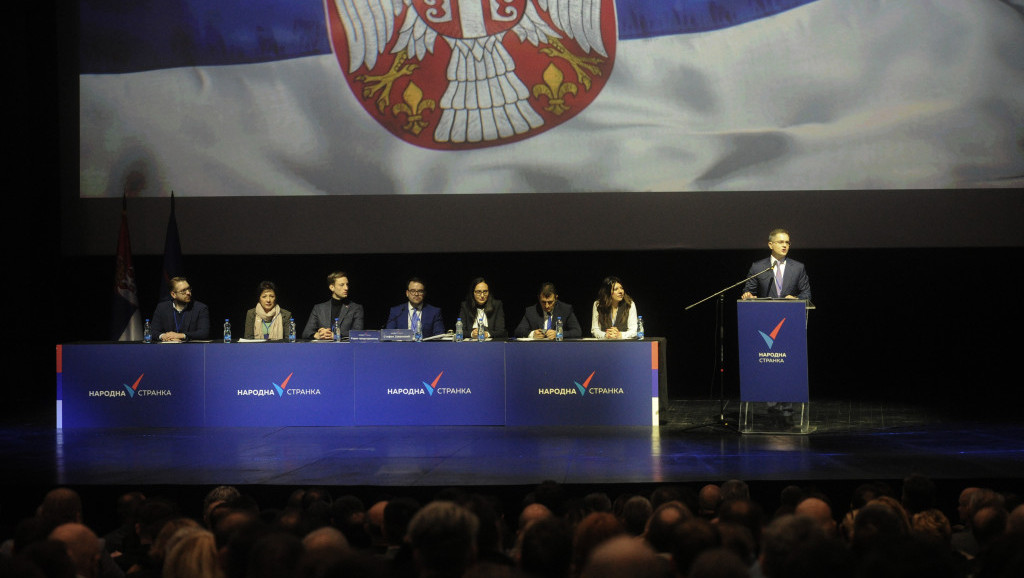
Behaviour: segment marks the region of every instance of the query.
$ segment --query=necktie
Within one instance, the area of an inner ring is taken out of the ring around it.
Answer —
[[[551,329],[551,316],[549,313],[547,316],[546,314],[545,325],[545,330],[547,330]]]
[[[781,261],[776,261],[775,274],[775,279],[776,291],[777,297],[782,298],[782,282],[783,278],[782,263]]]
[[[412,325],[411,329],[415,329],[418,327],[420,318],[420,313],[419,309],[414,309],[412,319]]]

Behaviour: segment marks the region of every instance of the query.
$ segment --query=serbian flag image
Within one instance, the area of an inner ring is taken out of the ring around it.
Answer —
[[[80,194],[84,197],[120,196],[129,177],[146,183],[134,196],[218,196],[617,192],[621,191],[872,190],[1020,187],[1024,181],[1024,0],[118,0],[80,0]]]

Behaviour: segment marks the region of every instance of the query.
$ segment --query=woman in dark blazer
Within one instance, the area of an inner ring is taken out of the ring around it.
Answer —
[[[477,339],[479,330],[477,326],[481,311],[484,313],[486,338],[503,339],[508,336],[502,302],[491,296],[488,283],[483,277],[478,277],[471,282],[466,298],[461,304],[460,313],[464,325],[467,338]]]

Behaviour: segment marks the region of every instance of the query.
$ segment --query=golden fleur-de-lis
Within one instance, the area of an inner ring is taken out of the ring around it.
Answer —
[[[364,84],[362,92],[364,98],[370,98],[379,91],[376,101],[377,108],[382,114],[390,104],[390,93],[392,86],[397,79],[403,76],[409,75],[420,66],[414,63],[405,63],[408,59],[407,52],[402,49],[396,56],[388,72],[381,75],[359,75],[354,78]]]
[[[592,82],[589,73],[595,76],[601,76],[602,72],[600,66],[606,60],[596,57],[586,57],[574,55],[556,38],[548,37],[549,47],[541,48],[540,52],[554,58],[560,58],[568,62],[575,72],[578,80],[589,91]]]
[[[570,93],[576,96],[578,89],[574,83],[564,82],[564,76],[561,70],[552,63],[549,64],[542,74],[544,84],[537,84],[533,86],[533,96],[538,99],[545,95],[548,99],[548,104],[544,109],[554,114],[561,115],[571,107],[565,103],[565,95]]]
[[[401,127],[417,136],[430,124],[422,118],[422,112],[428,109],[433,111],[436,107],[436,103],[433,99],[424,99],[422,90],[411,80],[402,95],[404,102],[394,105],[392,109],[393,115],[397,116],[402,113],[406,114],[406,123]]]

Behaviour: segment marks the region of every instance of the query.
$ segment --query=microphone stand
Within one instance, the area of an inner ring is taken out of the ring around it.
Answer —
[[[705,302],[717,297],[716,326],[716,334],[718,338],[718,351],[716,371],[717,375],[719,392],[719,415],[717,420],[685,428],[682,431],[686,431],[708,427],[716,427],[725,429],[738,435],[740,433],[737,425],[726,419],[724,412],[725,405],[724,392],[725,368],[725,349],[724,294],[729,291],[761,275],[774,269],[774,263],[765,269],[745,278],[714,293],[684,308],[687,311]]]

